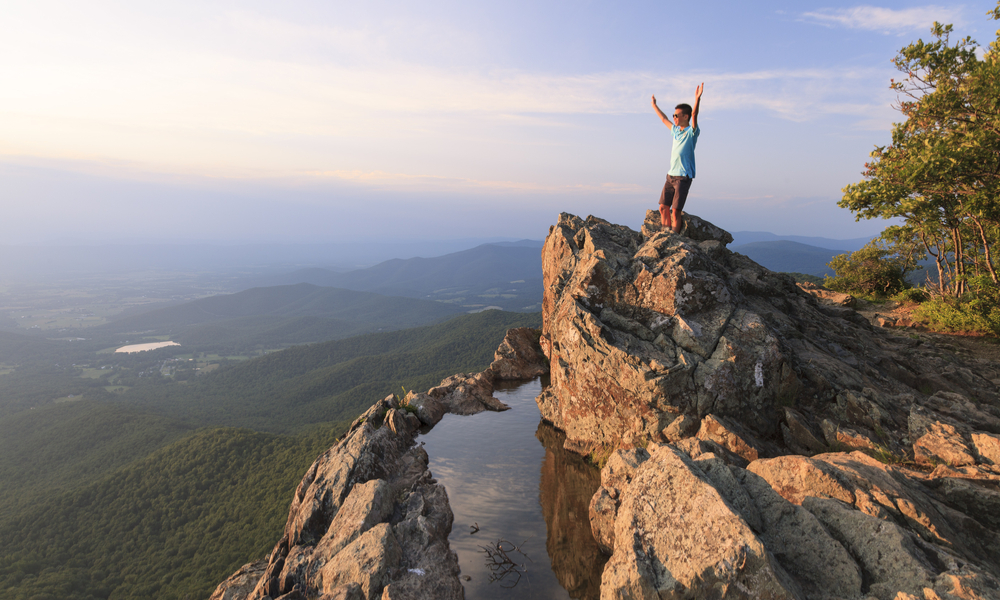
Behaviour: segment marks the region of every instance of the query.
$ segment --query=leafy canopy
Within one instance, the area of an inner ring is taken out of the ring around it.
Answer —
[[[891,144],[875,148],[863,173],[866,180],[846,186],[839,206],[849,209],[860,218],[901,219],[902,224],[889,227],[881,236],[897,254],[913,261],[932,256],[937,266],[936,292],[956,297],[971,291],[968,281],[974,277],[988,277],[993,287],[999,284],[992,253],[1000,236],[1000,37],[985,50],[968,36],[953,44],[949,41],[953,26],[934,23],[932,42],[918,41],[902,49],[892,62],[905,77],[890,82],[901,98],[897,108],[906,120],[893,126]],[[988,15],[1000,21],[1000,3]]]

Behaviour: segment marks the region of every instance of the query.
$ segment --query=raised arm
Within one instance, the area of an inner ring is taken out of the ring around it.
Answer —
[[[658,107],[655,96],[654,94],[652,97],[652,105],[654,109],[659,116],[661,120],[668,128],[672,129],[674,127],[672,120]]]
[[[700,106],[700,99],[702,95],[704,87],[703,81],[696,89],[696,93],[695,102],[693,108],[692,117],[691,122],[692,130],[697,128],[697,122]]]

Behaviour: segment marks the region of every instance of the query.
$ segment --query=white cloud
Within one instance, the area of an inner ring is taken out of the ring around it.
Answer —
[[[825,8],[801,14],[803,20],[828,26],[835,26],[881,32],[888,34],[900,34],[920,30],[928,30],[935,21],[945,23],[962,24],[961,8],[948,8],[932,5],[897,10],[888,8],[869,6],[860,6],[849,8]]]
[[[435,176],[355,170],[351,171],[336,170],[305,173],[306,177],[315,182],[348,182],[381,189],[419,189],[426,192],[467,193],[488,193],[493,192],[541,195],[576,194],[599,195],[624,195],[650,194],[651,188],[632,183],[616,183],[610,182],[591,184],[547,184],[534,182],[481,180],[469,178],[454,178]]]

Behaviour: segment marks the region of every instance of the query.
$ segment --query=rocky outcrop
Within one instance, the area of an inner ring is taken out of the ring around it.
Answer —
[[[997,466],[1000,370],[995,362],[956,359],[925,336],[892,334],[846,307],[849,298],[815,298],[784,275],[773,273],[725,247],[731,236],[690,214],[681,235],[660,231],[657,214],[650,211],[641,233],[597,219],[562,215],[550,232],[543,251],[544,286],[542,346],[550,360],[552,385],[537,399],[544,418],[566,433],[565,447],[598,458],[609,454],[589,510],[593,535],[610,556],[602,578],[601,598],[875,598],[881,599],[1000,598],[1000,470]]]
[[[537,345],[538,332],[526,328],[509,331],[490,368],[481,373],[451,376],[424,394],[410,393],[402,402],[390,395],[363,413],[335,446],[316,459],[295,491],[282,537],[267,558],[246,565],[219,586],[210,600],[358,600],[459,599],[464,597],[457,559],[447,544],[453,517],[445,489],[436,482],[428,468],[428,454],[414,442],[422,427],[433,426],[447,412],[466,414],[507,408],[492,396],[494,381],[533,378],[548,367]]]
[[[544,418],[567,433],[567,445],[581,451],[684,439],[710,415],[733,434],[724,436],[737,446],[755,449],[761,457],[794,451],[809,454],[847,446],[877,446],[907,457],[913,450],[909,420],[914,405],[941,414],[942,406],[929,400],[937,394],[953,394],[984,406],[974,428],[992,434],[999,411],[996,406],[1000,366],[994,363],[958,364],[925,339],[896,335],[873,326],[852,309],[822,303],[799,288],[789,276],[772,272],[725,247],[730,235],[692,215],[686,215],[685,235],[660,231],[657,214],[651,211],[641,233],[592,217],[585,220],[565,213],[550,231],[543,250],[544,287],[542,348],[549,356],[552,384],[538,401]]]

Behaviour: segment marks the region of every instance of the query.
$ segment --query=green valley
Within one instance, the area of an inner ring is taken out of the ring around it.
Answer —
[[[540,314],[493,311],[462,315],[429,325],[395,330],[296,346],[284,335],[270,352],[249,360],[228,359],[208,344],[188,341],[198,328],[261,318],[259,305],[242,316],[231,311],[222,319],[180,327],[187,317],[175,319],[182,345],[133,354],[110,353],[125,331],[114,322],[80,331],[82,339],[50,339],[29,333],[0,332],[0,364],[9,365],[0,376],[0,482],[0,584],[7,597],[22,600],[58,599],[203,598],[237,567],[266,553],[280,535],[293,490],[314,458],[330,446],[355,416],[381,397],[405,389],[427,389],[448,375],[485,369],[507,328],[540,325]],[[286,286],[300,289],[299,308],[265,318],[321,319],[308,297],[310,293],[331,294],[313,286]],[[162,319],[143,336],[128,334],[129,343],[162,337],[169,315],[191,310],[191,304],[146,313],[147,324]],[[358,301],[355,312],[403,314],[405,306],[382,308],[368,298]],[[141,325],[142,314],[129,317],[131,327]],[[239,325],[233,330],[246,332],[253,328]]]

